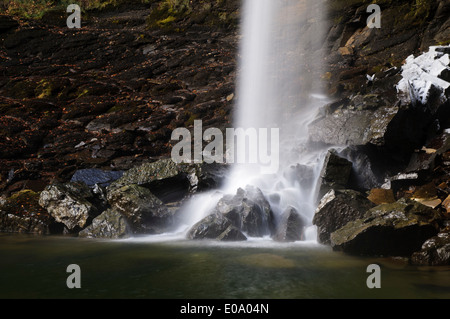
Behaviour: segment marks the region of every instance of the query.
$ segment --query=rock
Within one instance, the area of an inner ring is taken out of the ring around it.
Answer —
[[[5,15],[0,15],[0,33],[2,33],[17,27],[19,26],[19,23],[12,18],[12,17]]]
[[[223,215],[231,221],[234,226],[249,236],[254,237],[260,237],[271,234],[274,228],[274,222],[273,213],[269,203],[264,196],[260,189],[252,186],[246,186],[245,190],[241,188],[238,189],[236,195],[225,195],[217,204],[215,210]]]
[[[56,223],[54,219],[39,204],[39,194],[29,189],[25,189],[8,197],[0,201],[0,232],[13,233],[24,233],[46,235],[62,231],[62,227]]]
[[[443,200],[442,207],[447,211],[445,212],[450,213],[450,195],[448,196],[447,197],[444,201]]]
[[[435,137],[420,150],[418,150],[412,154],[410,161],[404,173],[416,173],[422,176],[424,175],[426,176],[430,174],[436,167],[439,161],[450,148],[450,132],[444,131],[443,133]]]
[[[317,239],[319,243],[329,245],[330,243],[330,235],[334,232],[348,223],[363,217],[367,211],[375,206],[375,205],[359,192],[351,190],[330,190],[321,200],[313,218],[313,224],[317,226]]]
[[[22,233],[26,234],[49,235],[51,232],[48,223],[36,216],[21,216],[10,214],[0,211],[0,216],[1,232],[8,233]]]
[[[357,146],[370,144],[377,145],[384,145],[385,141],[385,136],[387,133],[389,125],[399,111],[397,107],[384,106],[379,108],[375,111],[369,110],[347,109],[340,110],[324,116],[314,121],[309,127],[309,135],[312,141],[324,143],[332,145],[348,145]]]
[[[115,209],[125,217],[134,235],[135,234],[157,234],[165,232],[173,226],[174,218],[174,213],[167,209],[167,208],[162,201],[157,198],[149,189],[136,185],[128,185],[107,194],[107,198],[111,208]]]
[[[387,204],[392,203],[396,201],[392,189],[384,189],[380,188],[382,189],[372,189],[368,197],[369,200],[376,205]]]
[[[438,190],[434,182],[430,182],[417,188],[412,195],[411,198],[412,199],[423,204],[424,205],[433,208],[435,208],[441,204],[442,202],[438,197]]]
[[[88,200],[94,198],[89,188],[84,183],[71,183],[61,184],[57,183],[57,184],[48,185],[40,194],[39,205],[46,209],[51,216],[55,218],[56,221],[64,224],[71,231],[83,228],[87,225],[90,220],[98,215],[98,209]]]
[[[187,238],[195,240],[202,239],[214,239],[222,241],[245,241],[247,238],[239,229],[234,226],[228,218],[224,217],[221,213],[216,212],[210,215],[209,215],[191,227],[187,235]]]
[[[123,171],[109,171],[97,169],[80,169],[75,172],[71,179],[71,182],[81,182],[85,183],[88,187],[94,187],[95,185],[99,185],[104,187],[109,185],[116,180],[123,176]]]
[[[159,198],[164,202],[170,202],[179,200],[191,192],[201,191],[215,188],[220,186],[224,178],[228,166],[217,164],[178,164],[169,159],[162,159],[155,162],[143,164],[130,169],[123,174],[123,176],[111,184],[108,188],[108,192],[112,191],[123,186],[134,184],[143,186],[148,188]]]
[[[394,193],[398,191],[399,189],[407,187],[418,184],[421,181],[418,173],[400,173],[396,175],[388,178],[387,178],[382,186],[382,188],[387,189],[392,189]]]
[[[411,257],[411,263],[415,265],[420,265],[439,266],[450,265],[450,231],[439,232],[436,236],[435,236],[425,241],[422,246],[420,251],[414,252]]]
[[[351,174],[352,168],[352,163],[346,159],[339,156],[336,151],[332,149],[327,153],[319,179],[318,184],[318,199],[322,198],[330,189],[346,188],[348,182]]]
[[[126,220],[124,216],[115,209],[108,209],[92,220],[92,224],[87,227],[83,230],[79,232],[79,237],[96,238],[101,238],[116,239],[129,237],[131,231]]]
[[[302,217],[299,214],[296,209],[292,207],[288,207],[281,216],[280,220],[277,225],[275,233],[272,237],[275,241],[288,242],[293,242],[303,240],[304,234],[304,229],[306,224]]]
[[[404,100],[408,103],[426,105],[435,97],[437,101],[432,101],[442,104],[447,101],[448,89],[450,86],[450,82],[445,80],[450,64],[449,54],[445,52],[449,46],[431,46],[428,51],[416,57],[412,54],[407,58],[405,63],[402,68],[402,78],[397,85],[397,89]],[[429,105],[431,106],[435,112],[434,105]]]
[[[394,203],[379,205],[369,210],[364,217],[348,223],[344,226],[331,234],[330,238],[333,249],[337,251],[343,251],[350,254],[360,255],[381,256],[398,256],[409,257],[413,253],[420,249],[424,241],[438,233],[439,223],[442,217],[438,212],[415,201],[405,199],[401,199]]]

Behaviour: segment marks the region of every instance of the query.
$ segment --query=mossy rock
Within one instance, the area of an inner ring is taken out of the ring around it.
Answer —
[[[0,206],[0,231],[5,232],[18,233],[47,234],[57,232],[63,228],[56,226],[53,218],[39,204],[39,193],[29,190],[22,190],[6,199]]]

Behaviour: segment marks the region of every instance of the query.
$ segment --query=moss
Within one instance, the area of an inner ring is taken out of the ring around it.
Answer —
[[[173,28],[176,21],[181,19],[190,14],[192,10],[190,6],[189,0],[163,0],[152,10],[147,19],[147,24],[150,29],[159,28]]]
[[[53,91],[54,89],[54,85],[50,81],[43,79],[38,83],[38,85],[35,90],[36,97],[40,99],[46,98],[52,96]]]
[[[39,204],[39,194],[31,190],[22,190],[6,199],[5,203],[2,205],[1,210],[9,214],[20,216],[43,216],[43,217],[48,215],[47,211],[42,208]]]
[[[78,99],[79,98],[80,98],[88,94],[89,94],[89,89],[85,88],[80,88],[76,94]]]
[[[128,5],[132,3],[138,3],[149,4],[158,0],[105,0],[80,0],[76,1],[68,0],[13,0],[11,1],[5,1],[4,3],[0,3],[0,14],[4,14],[17,16],[25,18],[36,19],[42,18],[46,12],[57,9],[64,12],[68,5],[72,4],[76,4],[80,6],[82,12],[100,10],[107,10],[115,8],[122,5]]]
[[[198,115],[196,114],[194,114],[190,112],[186,112],[189,117],[185,122],[186,123],[184,123],[186,127],[188,127],[193,125],[195,120],[198,119]]]

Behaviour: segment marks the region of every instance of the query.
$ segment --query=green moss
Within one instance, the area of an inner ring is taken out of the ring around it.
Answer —
[[[89,94],[89,89],[85,88],[80,88],[77,93],[76,96],[77,94],[77,98],[80,98],[88,94]]]
[[[0,14],[4,14],[17,16],[25,18],[38,19],[42,18],[47,11],[58,9],[65,13],[68,5],[73,4],[78,4],[83,12],[94,10],[102,10],[113,9],[121,5],[128,5],[134,2],[148,4],[158,0],[89,0],[80,0],[76,1],[70,0],[13,0],[11,1],[5,1],[0,4]]]
[[[150,29],[157,28],[173,28],[176,21],[183,18],[189,14],[190,14],[192,10],[190,6],[189,0],[164,0],[159,3],[155,9],[153,9],[147,19],[147,24]]]
[[[53,83],[50,82],[50,81],[43,79],[38,84],[38,85],[35,90],[36,97],[40,99],[46,98],[52,96],[52,94],[54,87]]]
[[[184,123],[186,127],[192,126],[193,125],[195,120],[198,119],[198,115],[196,114],[190,113],[192,112],[187,112],[187,113],[189,117],[185,122],[186,123]]]
[[[46,210],[43,209],[39,204],[39,194],[31,190],[23,190],[14,194],[8,198],[6,200],[2,205],[1,210],[9,214],[12,214],[20,216],[37,215],[41,215],[43,216],[48,215]]]

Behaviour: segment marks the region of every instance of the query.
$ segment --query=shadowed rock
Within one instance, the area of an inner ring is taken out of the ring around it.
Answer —
[[[41,192],[39,200],[39,205],[46,209],[51,216],[55,218],[56,221],[62,223],[70,230],[75,230],[79,228],[83,228],[87,225],[88,221],[98,215],[98,209],[88,200],[94,198],[89,188],[84,183],[67,183],[65,184],[53,184],[48,186]]]
[[[290,242],[299,241],[303,239],[304,234],[305,222],[299,214],[296,209],[292,207],[288,207],[282,215],[278,224],[274,235],[272,238],[276,241],[286,242]]]
[[[438,233],[438,223],[442,218],[438,212],[417,202],[403,199],[401,199],[395,203],[379,205],[369,210],[364,217],[348,223],[344,226],[331,234],[330,238],[333,249],[336,250],[358,255],[387,256],[409,256],[420,249],[424,241]]]
[[[102,238],[115,239],[124,238],[128,237],[131,233],[131,231],[126,220],[124,216],[115,209],[109,209],[93,219],[92,224],[83,230],[79,232],[79,237],[96,238]]]
[[[247,186],[245,189],[239,188],[236,195],[225,195],[218,203],[215,210],[221,213],[232,222],[233,225],[245,233],[252,237],[260,237],[271,234],[274,228],[274,224],[273,213],[269,203],[264,196],[260,189],[252,186]]]
[[[245,235],[237,228],[233,225],[229,219],[225,217],[220,213],[216,212],[206,217],[194,225],[189,231],[186,238],[193,239],[213,239],[221,241],[243,241],[247,239]]]
[[[173,226],[174,218],[174,212],[169,210],[151,191],[146,188],[136,185],[127,185],[108,194],[108,201],[112,208],[115,209],[123,215],[129,224],[131,229],[134,234],[154,234],[163,233]]]
[[[421,250],[412,254],[411,258],[411,262],[416,265],[424,265],[437,266],[450,265],[450,231],[446,230],[448,231],[441,232],[435,236],[425,241],[421,248]]]
[[[313,220],[313,224],[317,226],[318,242],[324,244],[330,244],[330,235],[335,231],[347,224],[348,222],[356,220],[363,217],[367,211],[375,206],[375,205],[359,192],[351,190],[330,190],[322,199],[315,213]]]

